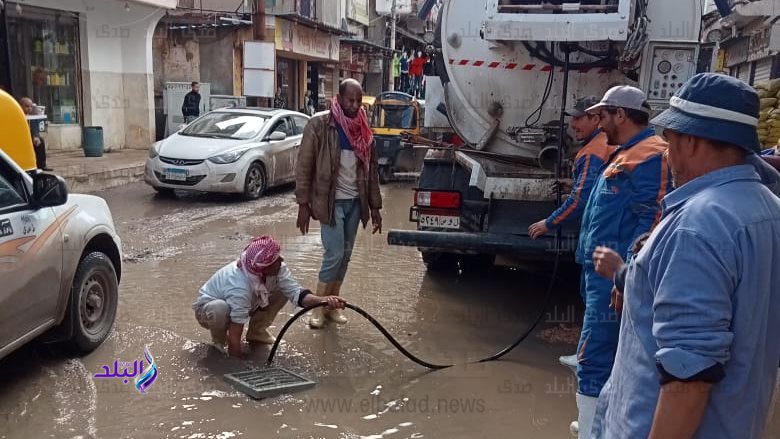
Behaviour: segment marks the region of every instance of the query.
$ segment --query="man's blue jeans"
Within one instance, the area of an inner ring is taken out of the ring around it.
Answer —
[[[319,276],[319,280],[324,283],[342,282],[345,277],[354,245],[357,232],[360,222],[360,203],[358,199],[335,200],[334,216],[335,224],[331,225],[321,224],[321,238],[325,251]]]

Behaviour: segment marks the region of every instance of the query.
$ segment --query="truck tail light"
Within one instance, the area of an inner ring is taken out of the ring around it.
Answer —
[[[430,191],[415,191],[415,197],[414,201],[416,206],[436,208],[455,209],[459,209],[461,206],[461,196],[460,192]]]

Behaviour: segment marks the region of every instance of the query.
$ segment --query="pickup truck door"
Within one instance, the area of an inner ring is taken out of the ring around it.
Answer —
[[[31,197],[21,174],[0,157],[0,349],[40,327],[54,323],[57,304],[61,290],[63,247],[61,227],[68,214],[67,208],[59,219],[52,208],[34,209],[31,205]]]

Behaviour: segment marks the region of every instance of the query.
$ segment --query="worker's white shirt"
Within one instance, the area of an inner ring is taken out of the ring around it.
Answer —
[[[230,321],[239,324],[246,324],[249,320],[250,316],[261,304],[261,299],[254,291],[252,279],[233,261],[219,270],[200,288],[198,300],[191,307],[196,310],[206,303],[219,299],[224,300],[230,308]],[[285,263],[283,262],[278,275],[266,277],[264,284],[269,294],[280,292],[297,307],[300,293],[302,289]]]

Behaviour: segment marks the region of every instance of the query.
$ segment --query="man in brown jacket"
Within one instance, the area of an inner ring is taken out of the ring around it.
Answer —
[[[318,114],[311,118],[304,131],[297,162],[295,195],[299,206],[297,226],[303,234],[308,233],[310,220],[315,219],[321,222],[321,239],[325,250],[316,293],[317,296],[339,296],[342,283],[345,277],[360,221],[366,227],[370,217],[373,224],[373,233],[381,233],[382,223],[380,212],[382,200],[379,188],[378,164],[373,138],[365,111],[362,106],[362,86],[353,79],[347,79],[340,84],[338,96],[331,102],[330,111]],[[327,311],[317,307],[312,313],[309,324],[313,328],[323,327],[325,316],[337,323],[346,323],[346,318],[337,310]]]

